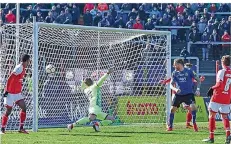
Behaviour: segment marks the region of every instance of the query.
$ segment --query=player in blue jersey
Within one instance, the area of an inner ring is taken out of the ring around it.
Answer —
[[[174,61],[174,65],[175,69],[172,74],[172,76],[170,84],[170,88],[176,93],[173,98],[171,110],[168,122],[168,127],[167,131],[172,131],[173,129],[173,127],[174,115],[177,109],[178,108],[179,108],[181,103],[185,103],[185,104],[190,106],[191,108],[192,115],[192,119],[194,131],[198,131],[198,128],[196,122],[196,108],[190,104],[192,104],[193,96],[194,96],[193,85],[193,80],[194,78],[197,82],[197,89],[195,94],[198,95],[200,95],[200,80],[196,74],[191,69],[187,68],[184,67],[184,61],[181,59],[175,59]]]

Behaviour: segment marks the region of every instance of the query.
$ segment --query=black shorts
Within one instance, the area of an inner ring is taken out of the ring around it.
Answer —
[[[193,104],[192,103],[193,96],[195,101],[195,99],[194,94],[180,95],[175,94],[174,98],[173,99],[172,106],[179,108],[180,106],[180,104],[185,103],[187,105]]]
[[[192,103],[195,104],[196,104],[195,95],[194,93],[192,96]]]

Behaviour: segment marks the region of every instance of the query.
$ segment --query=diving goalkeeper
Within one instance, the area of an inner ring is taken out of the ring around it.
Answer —
[[[84,117],[80,119],[75,123],[74,124],[70,124],[67,126],[68,130],[72,130],[75,125],[84,125],[90,122],[94,123],[93,124],[93,127],[96,132],[99,131],[99,125],[107,125],[111,124],[115,120],[113,116],[110,116],[106,113],[102,112],[101,101],[101,94],[100,90],[103,83],[113,71],[112,69],[109,69],[107,73],[102,76],[95,84],[91,78],[86,78],[82,83],[82,88],[84,89],[84,93],[86,94],[89,99],[90,103],[88,111],[89,111],[89,117]],[[101,120],[100,123],[99,123],[95,121],[96,119],[99,120]]]

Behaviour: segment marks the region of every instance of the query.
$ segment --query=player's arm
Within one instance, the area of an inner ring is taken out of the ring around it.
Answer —
[[[166,80],[161,80],[160,82],[161,84],[165,84],[165,85],[170,83],[171,82],[171,78],[170,78]]]
[[[174,73],[173,71],[170,83],[170,90],[171,88],[174,92],[179,93],[181,91],[178,89],[174,86],[176,82],[175,80]]]
[[[212,85],[212,89],[219,89],[221,87],[224,77],[224,72],[225,71],[222,70],[218,71],[217,76],[216,83],[213,87]]]
[[[106,79],[108,78],[109,74],[110,74],[114,71],[111,69],[109,69],[107,73],[102,76],[97,82],[96,85],[99,87],[101,87]]]
[[[197,74],[193,71],[192,72],[192,78],[195,79],[196,83],[197,81],[197,91],[200,91],[201,81]]]
[[[7,92],[9,87],[13,84],[12,83],[17,76],[22,73],[23,69],[22,67],[18,67],[16,66],[13,71],[10,75],[7,81],[7,83],[5,91]]]

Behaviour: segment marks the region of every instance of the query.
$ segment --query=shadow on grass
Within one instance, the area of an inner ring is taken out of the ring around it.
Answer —
[[[175,134],[177,133],[169,132],[142,132],[128,131],[116,131],[112,132],[104,132],[107,133],[115,133],[128,134]]]
[[[105,135],[99,134],[101,135],[91,134],[61,134],[59,135],[64,135],[71,136],[69,135],[76,136],[95,136],[98,137],[96,136],[101,137],[131,137],[131,136],[117,135]]]

